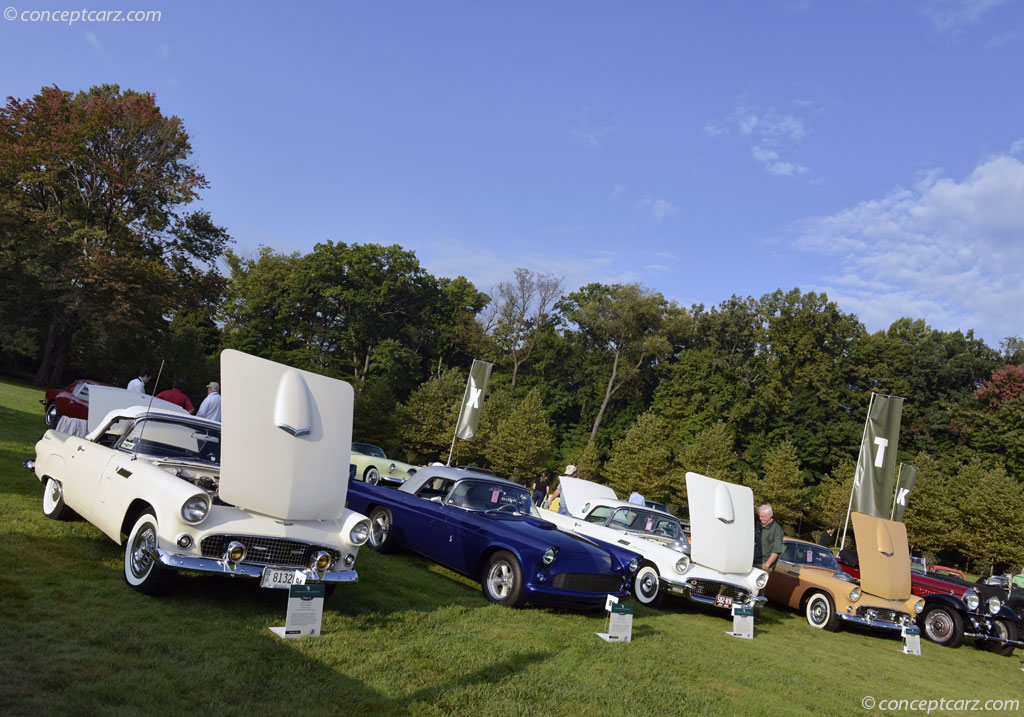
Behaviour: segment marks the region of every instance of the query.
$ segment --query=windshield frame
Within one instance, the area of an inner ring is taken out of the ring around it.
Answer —
[[[503,513],[509,515],[528,515],[539,518],[540,516],[533,502],[530,492],[523,486],[490,480],[481,474],[481,477],[468,477],[458,480],[452,487],[444,499],[444,504],[474,513]],[[499,505],[516,505],[516,511],[502,510],[498,507],[485,507],[484,504],[469,498],[468,493],[481,485],[489,487],[507,494],[516,493],[520,494],[520,501],[502,501]],[[525,512],[520,508],[527,507]]]
[[[124,430],[113,447],[117,450],[135,455],[165,460],[191,462],[220,467],[221,439],[220,431],[210,426],[194,423],[190,421],[176,420],[168,416],[145,415],[140,417]],[[160,441],[152,437],[152,430],[157,428],[156,424],[173,427],[173,430],[188,429],[194,438],[196,432],[205,432],[206,436],[195,451],[184,445],[177,445]],[[138,441],[144,441],[148,445],[154,445],[154,452],[139,450]],[[157,445],[163,446],[168,452],[158,452]],[[216,450],[205,451],[208,445],[216,446]]]

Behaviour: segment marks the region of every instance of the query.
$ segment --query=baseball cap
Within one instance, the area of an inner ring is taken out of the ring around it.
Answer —
[[[219,383],[215,381],[214,381],[207,384],[208,389],[209,388],[213,388],[214,390],[219,392],[220,388]]]

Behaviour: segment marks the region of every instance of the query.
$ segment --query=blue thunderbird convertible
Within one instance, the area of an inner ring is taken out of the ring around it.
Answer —
[[[625,598],[633,575],[642,560],[636,553],[606,543],[560,532],[555,526],[539,517],[526,488],[505,479],[447,467],[425,467],[396,489],[352,481],[348,493],[348,507],[369,516],[372,525],[368,544],[379,552],[387,552],[399,543],[451,569],[481,581],[484,595],[494,603],[518,607],[527,602],[591,608],[603,605],[608,594]]]

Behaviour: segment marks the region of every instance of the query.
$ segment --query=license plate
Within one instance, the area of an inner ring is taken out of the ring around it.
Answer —
[[[732,607],[733,601],[731,597],[723,595],[716,595],[714,603],[716,607],[728,609]]]
[[[265,568],[262,574],[260,586],[263,588],[287,588],[294,584],[305,584],[304,575],[298,571],[270,568]]]

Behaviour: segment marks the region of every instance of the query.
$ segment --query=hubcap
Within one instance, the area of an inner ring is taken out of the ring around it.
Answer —
[[[646,572],[641,578],[639,587],[639,591],[644,599],[649,599],[653,598],[657,591],[658,586],[656,576],[650,572]]]
[[[819,598],[812,601],[810,612],[811,618],[814,624],[822,624],[826,619],[828,610],[823,600]]]
[[[61,488],[59,483],[53,479],[49,479],[44,494],[44,511],[49,514],[55,510],[61,498]]]
[[[366,479],[368,483],[375,485],[379,482],[379,472],[375,469],[370,469],[367,473]]]
[[[386,539],[389,531],[389,523],[387,515],[382,512],[376,515],[372,523],[370,536],[372,544],[378,546],[382,544]]]
[[[952,622],[944,612],[937,610],[929,614],[926,624],[926,629],[930,637],[937,641],[944,641],[949,638],[952,631]]]
[[[131,552],[130,564],[133,575],[138,578],[144,577],[152,566],[156,541],[154,527],[150,524],[146,524],[136,535]]]
[[[500,599],[504,599],[511,591],[514,584],[514,580],[512,568],[507,562],[502,561],[497,563],[491,567],[488,576],[488,588],[492,595]]]

